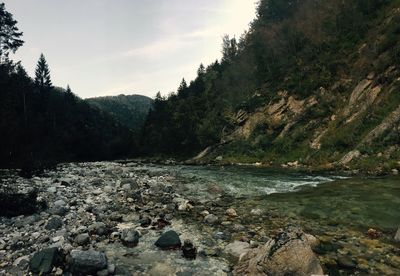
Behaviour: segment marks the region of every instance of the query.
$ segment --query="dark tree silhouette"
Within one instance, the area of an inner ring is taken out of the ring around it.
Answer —
[[[52,84],[50,76],[50,71],[46,60],[43,54],[41,54],[37,64],[37,67],[35,73],[35,83],[39,88],[43,89],[52,87]]]
[[[0,3],[0,63],[6,62],[8,59],[9,52],[15,52],[19,47],[23,45],[24,41],[20,39],[22,32],[19,32],[18,28],[16,27],[17,21],[13,19],[12,14],[6,11],[4,3]]]

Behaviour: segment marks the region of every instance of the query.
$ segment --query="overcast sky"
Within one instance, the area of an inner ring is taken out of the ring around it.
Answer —
[[[83,98],[96,96],[126,94],[143,94],[153,97],[159,90],[163,95],[176,90],[182,77],[189,81],[195,77],[198,66],[201,62],[206,65],[220,58],[221,43],[223,34],[240,36],[255,16],[255,0],[67,0],[5,0],[6,9],[12,13],[17,21],[19,29],[24,32],[25,45],[18,50],[13,59],[20,60],[30,75],[34,75],[35,66],[41,52],[43,52],[50,66],[52,80],[55,85],[63,87],[69,84],[74,92]]]

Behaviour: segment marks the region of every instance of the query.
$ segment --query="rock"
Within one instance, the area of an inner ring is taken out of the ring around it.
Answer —
[[[137,245],[139,241],[140,235],[140,234],[137,230],[133,229],[123,229],[122,233],[121,234],[121,239],[124,245],[129,247],[133,247]]]
[[[58,200],[54,202],[54,206],[57,207],[65,207],[67,205],[65,201],[63,200]]]
[[[210,214],[207,210],[205,210],[200,213],[203,217],[205,217]]]
[[[127,183],[129,184],[124,184],[122,187],[122,189],[126,192],[132,191],[131,190],[131,184]]]
[[[57,188],[53,186],[51,188],[50,186],[47,190],[48,193],[56,193],[57,192]]]
[[[79,245],[84,245],[88,243],[90,239],[89,235],[86,233],[82,233],[84,234],[80,234],[75,238],[75,242]]]
[[[29,256],[22,256],[18,258],[13,262],[13,266],[18,267],[19,267],[19,268],[24,270],[29,264]]]
[[[377,230],[373,228],[372,228],[368,229],[368,230],[366,234],[370,239],[376,239],[380,237],[381,235],[381,233]]]
[[[398,242],[400,242],[400,227],[399,227],[395,235],[394,240]]]
[[[319,245],[319,241],[315,236],[308,234],[304,234],[304,237],[305,239],[312,249],[314,249],[318,247]]]
[[[232,209],[234,208],[230,208],[226,210],[225,214],[229,217],[233,218],[238,216],[236,210]]]
[[[250,212],[252,215],[259,216],[263,214],[263,211],[260,209],[252,209]]]
[[[185,240],[182,249],[183,256],[188,259],[195,259],[197,254],[197,248],[193,245],[192,241],[188,240]]]
[[[76,250],[72,250],[70,254],[71,258],[71,262],[70,267],[72,273],[80,275],[91,274],[96,274],[97,272],[107,268],[107,259],[104,253],[98,251],[90,250],[86,251]]]
[[[29,263],[29,267],[32,272],[40,274],[45,274],[50,273],[53,269],[58,260],[58,248],[48,248],[46,249],[45,249],[35,253],[31,259]]]
[[[225,254],[226,254],[232,259],[236,262],[240,261],[243,256],[251,249],[251,245],[249,243],[245,242],[238,241],[234,241],[234,242],[227,245],[224,250]]]
[[[290,225],[282,231],[272,239],[271,239],[264,245],[249,251],[243,256],[236,267],[234,268],[233,275],[264,275],[267,271],[269,275],[310,275],[314,274],[319,275],[323,274],[322,268],[317,257],[313,252],[305,237],[304,233],[299,229]]]
[[[61,228],[63,224],[61,219],[58,217],[52,217],[47,223],[45,227],[45,229],[50,230],[56,230]]]
[[[391,170],[393,175],[398,175],[399,174],[399,170],[397,169],[393,169]]]
[[[218,222],[218,217],[212,214],[208,214],[210,215],[205,216],[204,221],[209,224],[214,224]]]
[[[339,256],[337,259],[337,264],[339,268],[348,269],[353,269],[357,268],[357,264],[351,257],[347,256]]]
[[[189,211],[194,208],[192,204],[190,204],[188,200],[184,200],[181,204],[178,205],[178,210],[181,211]]]
[[[140,222],[139,220],[141,226],[143,227],[147,227],[151,225],[152,221],[149,217],[145,217],[141,219],[140,218]]]
[[[156,241],[155,245],[163,250],[176,249],[181,247],[181,241],[178,234],[175,231],[171,230],[162,234],[160,238]]]
[[[88,227],[89,233],[96,234],[100,236],[107,234],[108,230],[106,224],[102,222],[96,222]]]

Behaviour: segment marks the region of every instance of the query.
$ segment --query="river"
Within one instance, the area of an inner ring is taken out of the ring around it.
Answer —
[[[91,243],[77,247],[83,249],[91,248],[105,252],[110,262],[117,265],[120,270],[135,275],[156,275],[163,273],[174,275],[226,275],[231,271],[233,264],[224,253],[225,246],[235,240],[249,241],[253,247],[263,244],[280,229],[288,225],[297,225],[319,240],[319,245],[314,249],[326,273],[330,275],[400,275],[400,246],[393,239],[400,222],[400,177],[352,177],[329,173],[308,173],[290,170],[279,170],[255,167],[235,166],[218,167],[206,166],[161,165],[137,162],[95,162],[63,164],[31,179],[23,178],[8,170],[3,177],[4,183],[15,183],[20,187],[36,186],[39,190],[39,195],[47,201],[50,209],[32,217],[0,218],[0,230],[5,234],[0,239],[0,258],[7,260],[0,264],[0,275],[2,270],[12,275],[26,268],[15,268],[16,259],[55,243],[66,251],[76,247],[75,238],[79,233],[91,233]],[[184,260],[179,252],[160,251],[153,245],[156,240],[165,229],[172,229],[178,232],[182,240],[190,238],[198,249],[198,258],[194,260]],[[122,227],[137,227],[141,234],[140,243],[134,248],[125,247],[118,240],[92,233],[99,221],[112,232]],[[65,203],[66,214],[61,217],[63,226],[56,231],[43,228],[54,215],[54,205],[61,200]],[[154,222],[159,217],[164,217],[172,223],[163,230],[141,227],[139,221],[147,216]],[[202,213],[205,209],[219,217],[218,222],[213,224],[205,223]],[[225,211],[229,208],[235,209],[238,216],[233,219],[226,218]],[[175,208],[183,202],[189,202],[191,208],[179,211]],[[21,244],[21,237],[29,237],[38,232],[36,240],[32,238]],[[141,192],[140,203],[137,198],[136,188]],[[114,217],[122,217],[122,223],[115,222]],[[17,249],[13,247],[15,243],[20,245]]]

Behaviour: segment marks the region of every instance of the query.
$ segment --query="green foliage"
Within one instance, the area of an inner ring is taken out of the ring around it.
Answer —
[[[99,97],[86,99],[87,102],[110,114],[123,125],[138,133],[141,131],[153,102],[152,99],[145,96],[137,95],[118,95],[120,96]]]

